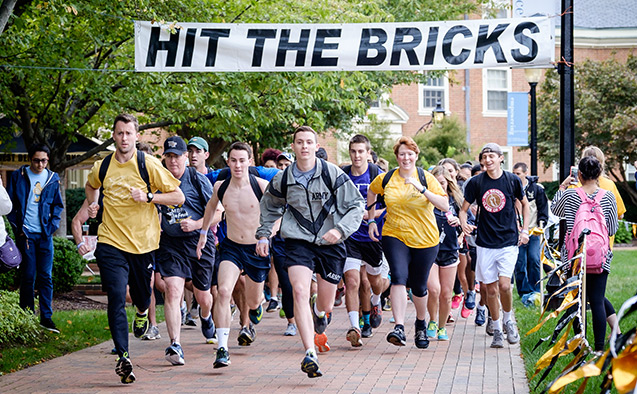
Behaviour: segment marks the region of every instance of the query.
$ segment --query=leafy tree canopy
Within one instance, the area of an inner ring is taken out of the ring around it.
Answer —
[[[575,99],[575,145],[578,152],[590,145],[598,146],[606,155],[606,171],[612,174],[629,193],[633,203],[637,203],[637,193],[629,187],[624,176],[623,165],[627,162],[632,162],[637,159],[637,81],[637,57],[631,55],[625,63],[612,58],[602,61],[587,60],[577,64],[575,79],[576,92]],[[545,73],[545,79],[538,94],[538,155],[546,167],[559,160],[559,75],[553,69]]]

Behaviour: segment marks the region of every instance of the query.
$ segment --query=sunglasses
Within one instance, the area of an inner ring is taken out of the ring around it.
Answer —
[[[48,159],[41,159],[36,158],[32,159],[32,162],[36,164],[46,164],[48,161]]]

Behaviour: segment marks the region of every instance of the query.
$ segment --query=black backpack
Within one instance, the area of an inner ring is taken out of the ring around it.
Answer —
[[[100,166],[99,173],[99,177],[101,185],[100,188],[100,193],[98,199],[99,209],[95,219],[98,223],[102,223],[103,211],[103,183],[109,166],[112,159],[113,152],[104,158]],[[145,164],[145,155],[143,151],[137,150],[137,162],[140,176],[146,184],[148,193],[152,192],[150,184],[148,171]]]
[[[418,167],[417,168],[418,177],[420,182],[424,187],[428,187],[424,168]],[[393,174],[398,168],[395,168],[388,171],[384,177],[381,184],[383,191],[391,178]],[[383,208],[387,207],[384,200],[384,195],[378,194],[375,204],[367,208],[368,211],[372,206],[378,204]]]

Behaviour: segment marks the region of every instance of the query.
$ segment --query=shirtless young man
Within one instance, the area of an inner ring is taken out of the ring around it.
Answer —
[[[250,175],[248,169],[253,159],[252,151],[248,143],[236,142],[230,146],[228,154],[228,163],[232,176],[223,181],[216,182],[213,189],[213,195],[206,207],[196,255],[200,256],[207,241],[207,229],[212,225],[214,213],[220,200],[226,210],[227,236],[220,245],[220,263],[217,276],[218,296],[214,304],[214,319],[217,324],[218,348],[214,368],[229,366],[228,341],[231,319],[230,304],[234,287],[241,274],[245,272],[245,298],[249,309],[250,321],[254,324],[258,324],[262,318],[263,312],[261,304],[263,296],[263,288],[270,266],[270,256],[259,257],[255,253],[256,247],[254,235],[259,224],[260,211],[259,199],[253,186],[257,181],[261,194],[266,189],[267,181]],[[251,326],[242,328],[239,339],[241,345],[248,345],[253,341],[256,334]]]

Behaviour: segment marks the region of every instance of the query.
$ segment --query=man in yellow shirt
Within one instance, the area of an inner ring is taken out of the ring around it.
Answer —
[[[116,151],[105,159],[106,172],[101,168],[103,160],[96,162],[90,172],[85,189],[94,216],[100,189],[103,195],[103,216],[98,231],[98,242],[95,254],[100,271],[103,288],[108,294],[108,320],[116,351],[119,357],[115,372],[121,377],[121,383],[131,383],[135,380],[128,352],[128,322],[125,309],[126,295],[126,285],[130,284],[130,295],[137,312],[133,325],[134,335],[139,338],[145,334],[149,326],[147,311],[150,304],[151,287],[150,282],[154,267],[154,252],[159,246],[160,224],[155,204],[172,205],[183,204],[185,199],[179,187],[180,183],[156,158],[136,150],[135,144],[139,136],[139,126],[135,116],[126,114],[116,116],[113,127],[113,135]]]

